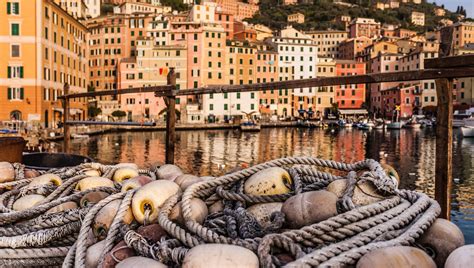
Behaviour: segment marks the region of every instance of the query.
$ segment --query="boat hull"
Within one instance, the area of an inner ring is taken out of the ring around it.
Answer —
[[[403,125],[401,122],[392,122],[394,123],[390,123],[386,125],[386,128],[389,129],[401,129]]]
[[[260,125],[242,125],[240,126],[241,130],[241,131],[248,132],[256,132],[260,131],[261,128]]]
[[[461,127],[461,129],[463,137],[469,137],[473,138],[474,136],[474,127]]]

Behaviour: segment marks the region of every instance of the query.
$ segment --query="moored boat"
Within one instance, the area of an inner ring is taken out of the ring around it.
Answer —
[[[474,137],[474,126],[463,126],[465,127],[461,127],[461,130],[463,137],[472,137],[470,138]]]
[[[243,123],[240,126],[241,131],[247,131],[245,132],[256,131],[260,131],[261,127],[260,124],[258,124],[252,121],[247,122]]]
[[[401,129],[403,127],[403,123],[401,122],[392,122],[386,125],[387,130],[388,129]]]

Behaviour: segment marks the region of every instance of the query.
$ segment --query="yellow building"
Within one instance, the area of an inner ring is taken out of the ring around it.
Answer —
[[[317,87],[315,91],[315,111],[317,117],[318,115],[323,116],[327,112],[329,108],[331,108],[335,98],[334,86],[326,86],[322,87]],[[318,58],[317,67],[317,71],[318,77],[334,77],[336,74],[336,61],[332,58]]]
[[[6,121],[15,120],[33,122],[41,122],[43,127],[55,127],[61,119],[62,109],[57,97],[63,94],[64,83],[70,84],[70,93],[85,92],[88,82],[87,41],[86,43],[87,28],[71,16],[52,0],[38,0],[32,1],[16,0],[8,0],[6,4],[0,5],[0,24],[7,27],[0,27],[0,91],[0,121]],[[85,98],[71,101],[71,115],[78,119],[84,119],[86,115],[86,109]]]
[[[304,23],[305,19],[305,16],[301,13],[297,12],[299,13],[290,14],[287,18],[288,22],[292,22],[299,23],[299,24]]]

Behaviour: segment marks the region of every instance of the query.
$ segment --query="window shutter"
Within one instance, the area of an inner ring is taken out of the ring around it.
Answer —
[[[8,99],[11,100],[12,98],[11,94],[12,96],[11,92],[12,94],[11,89],[11,88],[6,89],[8,90]]]
[[[20,99],[23,100],[24,98],[24,88],[20,88]]]
[[[11,14],[11,3],[9,2],[7,2],[7,14]]]
[[[11,68],[9,65],[7,68],[8,76],[8,78],[11,78]]]
[[[19,11],[19,3],[13,3],[15,8],[15,14],[19,15],[17,14],[21,13]]]
[[[20,78],[23,78],[24,77],[23,66],[21,66],[20,69]]]

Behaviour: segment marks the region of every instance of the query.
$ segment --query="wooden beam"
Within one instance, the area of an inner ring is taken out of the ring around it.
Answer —
[[[63,128],[63,141],[64,139],[63,148],[63,152],[65,153],[69,153],[70,135],[70,129],[69,125],[65,123],[69,120],[69,99],[64,99],[62,100],[63,110],[63,123],[64,121]],[[66,82],[64,85],[64,94],[67,95],[69,94],[69,86]]]
[[[112,122],[94,121],[68,121],[64,124],[71,125],[101,125],[120,126],[156,126],[156,123],[152,122],[142,122],[144,123],[136,122]]]
[[[109,90],[90,92],[67,94],[57,97],[60,99],[68,98],[69,99],[73,98],[88,97],[104,96],[117,95],[135,93],[143,93],[160,91],[164,90],[166,91],[171,89],[175,89],[175,86],[165,85],[163,86],[158,86],[142,87],[132,88],[113,90]]]
[[[436,88],[438,101],[437,110],[436,133],[436,155],[435,172],[435,198],[441,206],[441,212],[439,218],[450,219],[450,212],[452,184],[452,147],[453,143],[452,130],[453,100],[453,83],[452,79],[436,79]]]
[[[175,106],[176,102],[176,98],[174,95],[170,95],[165,98],[165,102],[167,106],[166,125],[167,123],[166,132],[166,164],[174,164],[175,141],[176,139],[175,131],[176,117],[176,110]],[[176,84],[176,74],[174,68],[170,68],[170,72],[168,73],[167,80],[167,84],[174,86],[168,90],[172,91]]]
[[[450,212],[452,184],[452,146],[453,140],[452,133],[453,99],[453,79],[440,78],[436,80],[436,89],[438,102],[437,109],[436,143],[435,182],[435,198],[441,208],[440,218],[450,220]],[[440,58],[448,57],[452,55],[453,31],[453,26],[443,28],[441,32],[441,40],[439,54]]]
[[[446,68],[467,67],[473,67],[474,65],[474,54],[469,54],[471,55],[449,56],[451,57],[439,58],[425,59],[424,64],[425,69],[437,69]]]
[[[277,89],[288,89],[312,87],[358,84],[366,84],[388,82],[402,82],[407,81],[430,80],[441,78],[453,78],[474,77],[474,67],[469,68],[432,69],[425,70],[407,71],[400,72],[380,73],[350,76],[336,77],[324,77],[286,81],[241,85],[214,85],[200,88],[192,89],[156,91],[154,96],[168,96],[195,95],[217,93],[247,92]]]

